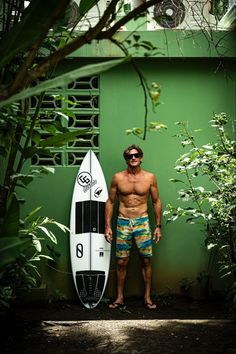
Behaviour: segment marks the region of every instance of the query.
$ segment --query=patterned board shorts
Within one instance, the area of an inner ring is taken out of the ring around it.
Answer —
[[[143,216],[145,217],[140,217],[132,219],[128,218],[118,217],[117,224],[116,250],[116,257],[119,258],[129,257],[131,246],[132,248],[132,240],[134,239],[140,254],[143,257],[152,257],[152,248],[151,233],[149,225],[149,220],[148,216]]]

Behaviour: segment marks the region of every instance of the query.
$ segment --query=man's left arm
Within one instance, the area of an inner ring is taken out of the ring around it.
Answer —
[[[161,225],[162,207],[161,200],[160,200],[157,182],[156,178],[153,174],[152,181],[150,191],[151,196],[152,200],[153,208],[156,222],[153,239],[155,243],[159,242],[161,238]]]

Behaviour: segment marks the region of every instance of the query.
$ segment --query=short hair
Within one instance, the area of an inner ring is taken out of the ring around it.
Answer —
[[[142,149],[138,146],[134,144],[133,144],[129,146],[124,150],[123,155],[123,156],[125,160],[127,156],[132,149],[133,149],[137,150],[140,155],[140,157],[143,157],[143,153]]]

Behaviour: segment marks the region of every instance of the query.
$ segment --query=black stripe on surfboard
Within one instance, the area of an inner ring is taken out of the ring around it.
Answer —
[[[76,202],[75,232],[76,234],[89,233],[96,233],[105,234],[105,202],[93,201],[87,200],[89,201]]]

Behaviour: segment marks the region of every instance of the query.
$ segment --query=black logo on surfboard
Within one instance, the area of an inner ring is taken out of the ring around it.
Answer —
[[[77,181],[79,185],[83,187],[83,190],[85,193],[97,183],[97,180],[93,180],[91,174],[89,172],[85,171],[84,171],[80,173],[79,174],[77,177]]]
[[[79,174],[77,177],[77,182],[78,182],[80,186],[84,187],[90,185],[92,181],[92,177],[89,172],[84,171],[80,173]]]
[[[95,190],[94,195],[97,199],[98,198],[102,192],[102,188],[100,187],[99,187]]]

